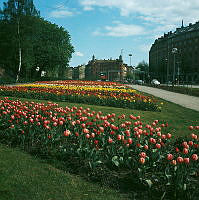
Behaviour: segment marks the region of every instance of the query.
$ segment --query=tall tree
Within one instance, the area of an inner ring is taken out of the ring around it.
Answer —
[[[141,76],[141,79],[146,81],[146,82],[150,81],[148,80],[149,78],[149,67],[148,63],[143,60],[142,62],[138,63],[138,66],[137,64],[136,69],[140,70],[141,71],[141,75],[140,73]]]
[[[0,12],[0,67],[3,66],[12,74],[19,75],[24,78],[29,79],[33,78],[36,74],[35,73],[35,69],[39,67],[40,71],[42,70],[50,72],[57,72],[52,74],[57,74],[62,75],[65,68],[68,64],[74,50],[74,49],[70,42],[70,36],[68,32],[61,27],[59,27],[55,24],[49,22],[40,17],[39,12],[35,7],[32,0],[8,0],[8,2],[4,4],[3,8]],[[1,56],[1,52],[3,52],[3,56]],[[19,77],[17,75],[17,80]]]
[[[21,25],[22,27],[25,22],[25,20],[24,16],[39,16],[39,12],[36,9],[34,5],[32,0],[8,0],[8,2],[3,4],[3,9],[1,12],[1,18],[2,20],[7,22],[13,29],[11,32],[13,35],[14,36],[12,42],[13,40],[16,44],[17,42],[16,51],[16,55],[18,52],[18,71],[15,73],[17,73],[16,81],[18,81],[20,70],[21,72],[22,60],[22,40],[23,42],[21,35],[23,34],[21,30]],[[15,66],[15,70],[16,72],[16,67]]]

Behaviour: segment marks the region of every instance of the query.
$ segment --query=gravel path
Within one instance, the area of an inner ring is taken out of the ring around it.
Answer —
[[[137,90],[159,97],[166,100],[180,105],[184,107],[189,108],[194,110],[199,111],[199,97],[197,97],[181,94],[168,91],[156,88],[139,85],[128,85],[131,87]]]

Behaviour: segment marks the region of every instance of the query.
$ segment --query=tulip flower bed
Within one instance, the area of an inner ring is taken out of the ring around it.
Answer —
[[[146,96],[139,94],[134,90],[130,88],[125,85],[119,84],[112,82],[83,81],[82,81],[51,81],[47,82],[39,82],[32,84],[26,84],[15,86],[10,87],[0,86],[0,95],[12,96],[19,97],[41,99],[45,99],[53,101],[65,101],[79,103],[83,103],[95,105],[109,106],[122,108],[139,109],[137,110],[159,111],[161,110],[160,103],[156,99]]]
[[[140,116],[135,116],[132,114],[128,116],[124,114],[117,116],[113,113],[104,115],[101,111],[97,112],[93,111],[88,108],[76,107],[61,107],[57,104],[52,102],[44,103],[14,101],[5,98],[0,100],[0,141],[13,146],[18,146],[27,151],[42,155],[43,156],[61,160],[67,163],[81,163],[81,165],[87,166],[87,172],[90,177],[92,173],[101,172],[106,168],[115,173],[125,172],[129,180],[135,183],[134,187],[141,185],[143,189],[149,188],[147,195],[154,195],[154,190],[159,199],[183,198],[192,199],[198,195],[199,171],[199,164],[198,160],[199,150],[199,141],[198,136],[199,126],[189,126],[190,137],[174,139],[171,133],[167,132],[168,123],[157,120],[153,121],[149,124],[146,124],[142,121]],[[110,179],[114,177],[112,173]]]

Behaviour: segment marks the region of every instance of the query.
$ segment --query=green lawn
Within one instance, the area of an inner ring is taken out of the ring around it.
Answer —
[[[110,188],[100,187],[98,184],[90,183],[86,181],[77,175],[70,174],[62,171],[44,162],[16,149],[12,149],[7,147],[3,145],[0,145],[0,200],[102,200],[100,199],[109,200],[119,200],[128,199],[123,195],[118,193],[117,191],[109,189]]]

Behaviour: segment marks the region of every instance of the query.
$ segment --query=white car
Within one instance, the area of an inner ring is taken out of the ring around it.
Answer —
[[[153,79],[151,82],[151,84],[155,86],[159,86],[160,84],[160,83],[157,79]]]

